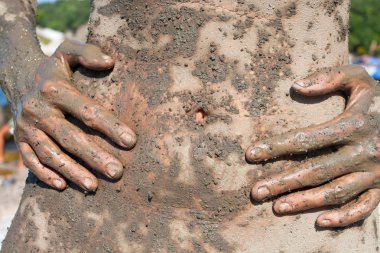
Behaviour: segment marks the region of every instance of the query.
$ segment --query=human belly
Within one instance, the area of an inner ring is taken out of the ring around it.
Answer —
[[[348,63],[347,41],[348,1],[223,1],[211,0],[207,1],[95,1],[91,17],[89,42],[102,46],[105,51],[114,55],[117,60],[115,68],[108,76],[98,75],[82,70],[76,74],[78,88],[84,93],[94,98],[133,128],[138,135],[138,145],[131,151],[120,150],[94,133],[94,140],[121,159],[125,167],[125,174],[118,183],[101,181],[96,195],[84,197],[81,193],[68,188],[62,195],[51,191],[38,201],[43,211],[49,211],[50,220],[57,222],[51,229],[58,233],[70,226],[77,237],[89,237],[87,246],[80,245],[67,237],[63,244],[73,250],[103,250],[105,245],[114,252],[279,252],[348,251],[353,248],[366,250],[375,248],[376,238],[368,235],[361,244],[362,230],[372,231],[373,220],[369,219],[361,229],[352,228],[341,232],[315,230],[314,222],[317,212],[279,218],[273,214],[270,203],[257,204],[250,201],[250,188],[256,180],[270,175],[296,163],[290,160],[269,161],[265,164],[247,164],[244,158],[244,151],[252,141],[291,129],[331,119],[343,110],[345,101],[338,95],[322,101],[308,100],[315,103],[302,103],[301,98],[294,102],[288,90],[294,81],[322,67],[332,67]],[[75,207],[74,216],[88,227],[78,225],[70,221],[74,215],[64,211],[67,205]],[[44,207],[43,200],[61,199],[56,206]]]

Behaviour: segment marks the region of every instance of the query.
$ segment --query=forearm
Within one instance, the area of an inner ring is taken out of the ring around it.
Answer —
[[[6,94],[8,99],[13,105],[22,95],[24,90],[28,85],[26,81],[30,76],[32,68],[36,66],[43,56],[39,46],[35,31],[35,13],[36,5],[34,0],[30,1],[16,0],[0,0],[0,84]]]

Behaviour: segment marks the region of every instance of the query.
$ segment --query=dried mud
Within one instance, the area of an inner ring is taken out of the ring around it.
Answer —
[[[252,206],[249,195],[250,188],[258,177],[258,172],[247,172],[248,181],[236,190],[229,190],[221,187],[223,175],[217,174],[215,168],[224,167],[234,171],[245,165],[243,139],[248,137],[231,132],[211,131],[213,127],[231,129],[235,121],[248,116],[255,123],[274,105],[274,93],[279,81],[294,76],[291,67],[294,60],[291,54],[293,42],[284,28],[284,20],[294,18],[298,13],[297,3],[293,2],[274,11],[275,15],[258,25],[249,14],[258,12],[258,6],[240,0],[233,11],[219,10],[218,1],[211,1],[203,6],[201,1],[131,1],[111,0],[108,5],[92,7],[103,17],[119,16],[121,24],[113,37],[104,37],[97,35],[97,28],[103,20],[95,19],[91,20],[89,42],[100,45],[107,53],[112,54],[118,59],[113,73],[97,73],[81,70],[75,76],[78,89],[100,102],[134,129],[138,136],[138,144],[131,152],[118,150],[110,141],[101,139],[102,135],[90,130],[86,130],[100,144],[117,155],[123,161],[125,173],[122,179],[115,183],[101,180],[97,194],[83,194],[73,186],[61,193],[56,192],[42,185],[32,176],[28,179],[24,199],[35,198],[42,213],[49,214],[46,231],[49,235],[49,249],[70,251],[119,252],[122,244],[132,252],[158,252],[165,249],[169,252],[209,252],[211,248],[218,252],[233,252],[237,246],[228,242],[221,233],[222,223],[233,219]],[[246,54],[250,64],[242,64],[239,58],[230,58],[217,41],[207,42],[201,41],[201,31],[212,21],[232,24],[231,32],[223,34],[239,45],[249,34],[250,29],[255,28],[258,32],[256,48],[241,47],[241,52]],[[173,90],[174,79],[172,67],[180,67],[189,73],[189,82],[196,80],[197,89]],[[19,211],[5,245],[4,252],[18,248],[22,252],[23,246],[16,246],[12,242],[26,218],[26,212]],[[184,246],[173,237],[173,221],[183,221],[185,229],[191,236],[183,241],[190,241],[189,245]],[[28,249],[38,251],[39,247],[28,241],[28,234],[33,233],[35,225],[31,224],[22,234],[22,245],[28,245]],[[269,165],[261,177],[280,168]],[[201,111],[205,119],[199,123],[194,115]],[[326,14],[335,14],[330,3],[326,7]],[[234,15],[234,11],[243,13],[242,18]],[[205,45],[202,53],[198,52],[200,44]],[[162,45],[161,41],[167,37],[171,38]],[[239,99],[243,99],[242,106],[237,106]],[[138,45],[132,45],[128,43],[133,40]],[[230,157],[239,157],[238,162]],[[255,166],[262,171],[263,166]],[[346,39],[343,33],[341,39]]]

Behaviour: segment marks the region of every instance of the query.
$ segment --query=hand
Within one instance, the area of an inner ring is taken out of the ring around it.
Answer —
[[[80,65],[93,70],[104,70],[112,68],[115,61],[110,57],[102,53],[98,47],[87,44],[81,44],[65,41],[60,46],[53,56],[43,60],[37,68],[34,82],[18,102],[14,115],[16,124],[15,133],[15,138],[25,164],[40,180],[56,189],[61,190],[67,187],[67,180],[71,181],[86,191],[95,191],[98,185],[97,178],[86,169],[75,161],[69,154],[81,159],[92,168],[111,179],[119,179],[123,172],[123,167],[120,161],[112,155],[90,140],[85,133],[65,119],[65,114],[71,114],[86,125],[103,133],[109,137],[120,146],[126,148],[132,148],[136,142],[136,137],[132,130],[96,102],[81,94],[71,83],[72,69]]]
[[[338,209],[332,209],[322,213],[315,222],[322,227],[343,227],[368,217],[380,202],[380,91],[378,83],[369,76],[363,68],[353,65],[350,65],[315,74],[294,85],[292,89],[301,94],[307,96],[317,96],[327,94],[337,90],[345,92],[348,98],[346,110],[336,118],[323,124],[296,130],[262,141],[254,143],[246,152],[246,159],[251,162],[258,162],[288,154],[301,153],[329,146],[335,146],[339,149],[334,153],[308,160],[295,167],[256,183],[251,192],[253,199],[259,201],[282,194],[287,193],[274,201],[274,212],[281,214],[289,214],[315,208],[345,204]],[[299,190],[294,193],[288,193],[294,190]],[[309,190],[300,190],[306,187]]]

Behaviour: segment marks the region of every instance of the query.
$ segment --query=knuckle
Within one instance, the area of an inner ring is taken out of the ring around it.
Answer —
[[[49,80],[44,82],[43,82],[41,86],[41,94],[47,96],[51,96],[58,93],[60,85],[57,83]]]
[[[367,157],[369,160],[373,160],[378,162],[378,161],[380,158],[380,143],[375,141],[376,142],[369,142],[363,145],[361,145],[362,149],[367,153]]]
[[[366,201],[363,203],[362,210],[362,216],[363,218],[367,218],[372,212],[372,206],[370,202],[371,201]]]
[[[308,143],[310,142],[310,139],[307,133],[302,131],[296,131],[293,136],[290,138],[288,139],[291,139],[293,143],[299,144],[298,145],[302,148],[306,148]]]
[[[35,109],[37,105],[35,100],[33,99],[27,99],[22,103],[21,110],[21,116],[25,117],[30,115],[34,115],[35,113]]]
[[[72,151],[74,148],[70,140],[68,139],[70,138],[63,137],[62,138],[59,142],[59,143],[62,147],[63,149],[68,151]],[[68,133],[68,136],[72,137],[71,138],[75,136],[70,133]]]
[[[327,202],[332,204],[336,203],[339,204],[343,203],[347,201],[349,197],[344,187],[340,185],[336,186],[334,188],[326,197]]]
[[[360,113],[353,115],[350,117],[345,117],[341,119],[338,126],[344,131],[345,130],[347,130],[352,129],[356,131],[359,130],[364,130],[367,125],[368,125],[367,122],[366,117],[364,114]]]
[[[59,143],[62,147],[64,149],[70,152],[77,153],[79,149],[79,144],[83,145],[88,144],[87,140],[80,134],[78,134],[78,132],[72,129],[68,129],[64,131],[67,133],[65,136],[60,135],[62,136],[59,137]]]
[[[361,129],[367,125],[367,120],[366,122],[365,115],[363,114],[359,114],[361,115],[358,115],[356,119],[354,121],[354,125],[356,129]]]
[[[45,161],[47,157],[52,157],[51,153],[51,149],[46,145],[44,145],[38,142],[34,142],[33,145],[38,151],[40,160]]]
[[[367,121],[366,123],[366,117],[363,113],[359,113],[357,114],[353,117],[351,122],[354,127],[355,125],[355,128],[361,128],[366,125]],[[348,123],[350,123],[349,121]]]
[[[44,145],[38,142],[36,142],[33,144],[36,148],[37,145],[38,155],[39,160],[43,163],[48,164],[54,160],[55,156],[54,154],[58,153],[57,152],[55,149],[47,145]]]
[[[100,110],[97,106],[93,105],[83,105],[81,109],[81,116],[83,120],[87,125],[92,126],[96,123],[95,122],[99,115]]]

